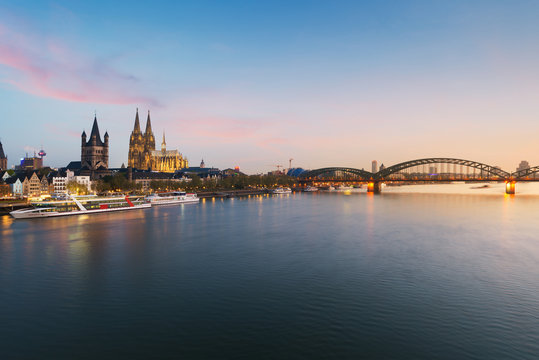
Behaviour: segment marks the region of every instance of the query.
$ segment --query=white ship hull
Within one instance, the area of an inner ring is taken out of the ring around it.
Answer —
[[[17,219],[42,218],[51,217],[66,216],[99,213],[119,211],[128,210],[133,210],[151,207],[151,204],[142,204],[129,207],[123,207],[102,209],[86,210],[79,210],[66,212],[46,211],[42,211],[46,209],[23,209],[10,212],[11,216]]]
[[[351,186],[346,186],[343,185],[335,187],[335,191],[350,191],[354,188]]]
[[[199,198],[194,194],[188,194],[184,195],[164,196],[159,196],[155,195],[146,197],[146,202],[152,205],[152,206],[161,205],[188,204],[189,203],[199,203]]]
[[[278,188],[273,190],[272,189],[272,194],[291,194],[292,192],[292,190],[288,188]]]
[[[142,197],[137,197],[129,198],[129,196],[121,197],[97,197],[92,195],[88,196],[75,196],[69,195],[67,200],[62,200],[35,202],[31,203],[32,208],[12,211],[10,215],[16,219],[23,219],[40,218],[101,213],[148,208],[152,205],[148,203],[144,203]]]

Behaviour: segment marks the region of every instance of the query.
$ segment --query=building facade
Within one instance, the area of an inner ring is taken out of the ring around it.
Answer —
[[[151,126],[150,112],[148,111],[145,133],[141,133],[140,126],[139,115],[137,108],[134,127],[130,137],[128,159],[128,166],[135,169],[156,171],[161,172],[174,172],[180,169],[188,167],[188,162],[178,150],[166,150],[165,134],[163,132],[163,140],[161,144],[161,150],[156,150],[155,145],[155,138]]]
[[[530,167],[528,161],[522,160],[519,165],[516,169],[517,172],[523,170],[529,169]]]
[[[43,193],[48,193],[48,185],[45,190],[42,181],[42,179],[38,176],[37,172],[33,172],[26,176],[22,182],[23,196],[28,197],[37,197],[41,195],[43,190],[46,191]]]
[[[107,131],[104,136],[104,141],[101,140],[96,117],[95,116],[89,140],[87,142],[87,137],[84,130],[81,136],[81,169],[93,171],[100,170],[104,170],[108,169],[109,149],[109,136]]]
[[[58,194],[68,193],[67,184],[71,181],[75,181],[80,184],[85,186],[90,193],[91,189],[91,181],[89,176],[80,175],[76,176],[72,170],[66,170],[65,173],[58,173],[52,176],[52,188],[53,188],[52,192]]]
[[[40,169],[43,167],[43,159],[39,157],[35,156],[35,153],[33,157],[29,157],[28,155],[21,159],[20,164],[15,166],[15,170],[19,170],[28,171]]]
[[[6,178],[6,182],[10,187],[10,191],[12,195],[13,196],[18,197],[22,197],[23,195],[23,186],[21,180],[18,176],[12,176],[11,178],[7,179]]]

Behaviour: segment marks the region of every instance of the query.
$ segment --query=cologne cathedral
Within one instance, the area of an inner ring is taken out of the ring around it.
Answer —
[[[131,134],[130,138],[128,160],[128,166],[136,169],[163,172],[173,172],[180,169],[188,167],[188,161],[176,150],[167,150],[164,132],[160,151],[155,149],[155,138],[151,128],[150,111],[148,114],[145,131],[144,133],[141,132],[140,127],[139,114],[137,109],[134,128]]]

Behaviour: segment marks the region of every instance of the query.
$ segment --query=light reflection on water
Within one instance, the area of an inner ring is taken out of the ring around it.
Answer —
[[[2,349],[8,358],[36,358],[45,353],[50,358],[252,358],[435,358],[536,359],[539,351],[539,239],[537,184],[517,184],[517,196],[504,196],[503,186],[470,190],[475,184],[386,187],[380,196],[353,190],[349,195],[340,192],[202,200],[199,205],[165,206],[144,210],[86,216],[18,221],[3,217],[0,223],[0,309]]]
[[[383,184],[382,192],[399,193],[421,193],[444,194],[486,195],[505,195],[505,183],[499,182],[475,182],[473,183],[461,183],[439,184],[415,184],[411,185],[391,184],[389,185]],[[539,195],[539,182],[516,182],[516,195]],[[368,190],[364,184],[361,188],[355,188],[344,191],[321,191],[323,192],[338,193],[347,195],[359,193],[364,193]]]

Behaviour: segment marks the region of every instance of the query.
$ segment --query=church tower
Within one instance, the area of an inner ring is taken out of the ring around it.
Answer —
[[[144,135],[144,150],[143,161],[144,169],[148,169],[152,167],[152,153],[155,149],[155,140],[154,135],[152,131],[150,115],[149,109],[148,112],[145,132]]]
[[[81,136],[81,169],[94,170],[108,169],[108,143],[109,137],[108,133],[105,133],[104,138],[104,143],[101,139],[96,117],[95,116],[89,141],[86,141],[87,137],[84,131]]]
[[[150,111],[148,109],[148,113],[145,132],[144,137],[144,151],[146,152],[150,152],[154,150],[155,150],[155,140],[154,135],[152,131],[150,115]]]
[[[140,123],[139,118],[138,109],[137,107],[134,128],[131,134],[130,138],[128,160],[128,166],[133,168],[140,169],[144,169],[148,167],[144,165],[143,161],[144,157],[144,138],[142,133],[140,129]]]
[[[0,144],[0,170],[7,170],[7,157],[4,152],[3,147],[1,141]]]

